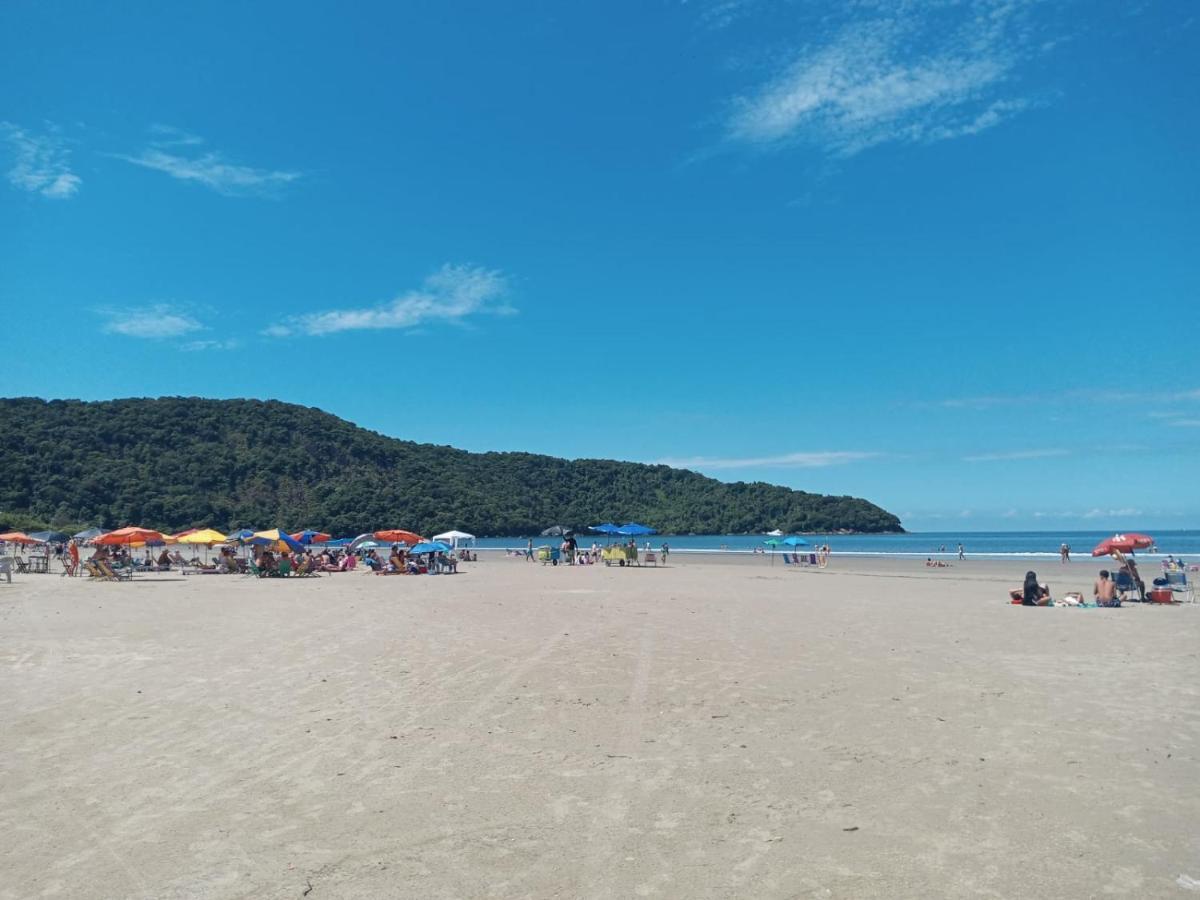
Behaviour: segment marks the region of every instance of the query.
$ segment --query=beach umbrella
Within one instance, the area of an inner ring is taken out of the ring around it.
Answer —
[[[244,542],[253,537],[256,532],[256,529],[242,528],[230,533],[226,535],[226,540],[230,542]]]
[[[368,537],[366,540],[352,542],[350,546],[351,550],[366,550],[377,549],[384,545]]]
[[[783,539],[782,543],[786,545],[794,547],[799,546],[807,546],[808,542],[802,538],[794,536],[790,536]]]
[[[65,542],[70,539],[69,535],[60,531],[47,530],[31,533],[28,536],[41,543],[58,543]]]
[[[617,533],[626,536],[638,536],[656,534],[656,530],[647,526],[636,523],[628,523],[619,527]]]
[[[554,525],[540,532],[540,536],[566,536],[574,533],[572,529],[566,526],[560,525]]]
[[[277,528],[255,533],[244,542],[258,546],[267,546],[271,549],[281,551],[286,548],[297,552],[303,550],[303,545],[281,529]]]
[[[391,529],[373,532],[373,537],[378,541],[389,543],[417,544],[426,541],[427,539],[413,532],[401,529]]]
[[[328,543],[331,538],[329,534],[313,530],[305,530],[291,535],[294,540],[306,545],[315,543],[320,544]]]
[[[456,530],[449,530],[451,531],[433,535],[433,540],[440,541],[448,541],[452,544],[457,541],[471,541],[475,540],[475,535],[464,532],[456,532]]]
[[[409,552],[413,554],[419,554],[435,552],[449,552],[452,548],[448,545],[439,541],[434,541],[430,542],[421,542],[414,545],[409,548]]]
[[[192,544],[202,544],[209,545],[217,543],[224,543],[228,540],[227,536],[211,528],[206,528],[202,529],[196,529],[174,536],[179,543]]]
[[[606,523],[596,526],[590,526],[588,530],[610,536],[619,533],[619,527],[612,523]]]
[[[353,539],[349,538],[338,538],[340,539],[335,539],[325,542],[325,546],[339,548],[348,546],[352,543]]]
[[[1144,534],[1132,533],[1118,534],[1103,541],[1093,549],[1092,556],[1097,557],[1109,555],[1115,550],[1128,553],[1138,549],[1144,549],[1152,546],[1156,543],[1153,538]]]
[[[154,530],[135,526],[130,526],[103,534],[94,539],[93,543],[103,546],[116,545],[138,545],[165,542],[166,538],[162,533]]]
[[[26,545],[40,543],[37,540],[22,532],[7,532],[0,535],[0,542],[4,542],[22,544]]]
[[[103,530],[97,527],[93,527],[84,530],[78,533],[73,536],[76,541],[85,543],[94,539],[104,533]]]

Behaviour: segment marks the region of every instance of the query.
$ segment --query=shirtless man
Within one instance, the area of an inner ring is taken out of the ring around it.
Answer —
[[[1093,595],[1098,605],[1103,606],[1119,605],[1119,601],[1116,600],[1116,588],[1115,583],[1110,578],[1110,574],[1108,570],[1101,570],[1099,574],[1099,579],[1094,582]]]

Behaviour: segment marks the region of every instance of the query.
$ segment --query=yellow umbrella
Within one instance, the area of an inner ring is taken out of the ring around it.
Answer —
[[[205,528],[185,535],[177,539],[179,543],[194,544],[203,544],[210,545],[216,543],[222,543],[226,541],[226,535],[210,528]]]
[[[303,545],[294,539],[284,530],[277,528],[254,533],[246,542],[251,544],[262,545],[266,544],[271,549],[278,552],[289,550],[298,552],[304,549]]]

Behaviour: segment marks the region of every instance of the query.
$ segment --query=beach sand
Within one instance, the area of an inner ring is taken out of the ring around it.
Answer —
[[[307,580],[148,576],[123,585],[29,575],[0,586],[0,898],[456,898],[1187,897],[1200,887],[1200,607],[1030,610],[1003,602],[1025,564],[971,561],[931,572],[919,561],[835,559],[827,571],[794,571],[760,558],[732,566],[686,558],[659,569],[550,568],[494,555],[449,577],[377,577],[359,572]],[[1038,572],[1056,591],[1089,589],[1097,565],[1090,562]]]

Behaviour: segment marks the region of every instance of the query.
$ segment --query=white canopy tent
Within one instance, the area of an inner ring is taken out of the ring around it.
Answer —
[[[475,536],[471,534],[455,530],[453,530],[433,536],[433,540],[449,543],[453,548],[457,549],[460,544],[467,544],[475,540]]]

